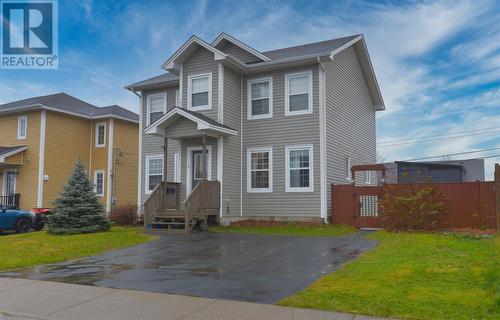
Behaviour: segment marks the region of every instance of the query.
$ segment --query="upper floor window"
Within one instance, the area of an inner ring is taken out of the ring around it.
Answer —
[[[154,155],[150,156],[146,156],[146,170],[145,193],[150,193],[163,179],[163,172],[164,168],[163,159],[163,155]]]
[[[346,180],[352,180],[351,163],[351,158],[349,157],[345,157],[344,164],[344,171]]]
[[[188,108],[194,110],[202,110],[211,108],[212,90],[212,79],[211,73],[207,74],[188,76]]]
[[[98,196],[103,197],[104,195],[104,171],[102,170],[96,170],[94,173],[94,191]]]
[[[104,122],[100,122],[102,123],[97,123],[96,126],[95,131],[96,129],[95,136],[95,146],[98,147],[103,147],[105,146],[106,134],[106,123]]]
[[[156,94],[151,94],[147,96],[147,126],[153,123],[161,117],[166,111],[166,102],[167,100],[166,93],[160,93]]]
[[[248,119],[257,119],[268,118],[272,117],[272,78],[267,78],[254,79],[248,80]]]
[[[20,116],[18,119],[18,125],[17,138],[20,139],[24,139],[26,138],[27,130],[27,116]]]
[[[311,192],[314,190],[313,185],[313,145],[305,145],[303,146],[287,146],[286,149],[286,191],[289,192]]]
[[[249,149],[247,153],[247,192],[272,192],[272,148],[261,148]]]
[[[307,72],[288,74],[285,75],[285,115],[296,115],[312,113],[312,71]]]

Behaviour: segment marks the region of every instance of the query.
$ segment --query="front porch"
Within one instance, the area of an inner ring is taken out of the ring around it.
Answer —
[[[198,223],[205,227],[209,222],[218,221],[221,205],[221,183],[218,179],[219,174],[218,157],[218,144],[225,135],[237,133],[233,130],[220,124],[200,114],[180,108],[175,108],[146,128],[145,134],[163,137],[163,174],[162,181],[158,183],[144,201],[141,209],[145,228],[150,229],[183,232],[191,232]],[[172,149],[172,141],[176,142],[175,152],[178,156],[176,166],[168,162],[173,158],[173,151],[169,149],[169,141]],[[176,176],[175,168],[179,169],[179,176],[175,182],[167,180],[169,168],[172,176]],[[184,173],[181,178],[180,172]]]
[[[17,179],[20,169],[23,164],[23,154],[26,149],[27,151],[27,146],[0,147],[0,175],[2,178],[0,182],[0,208],[15,209],[20,209],[20,193],[16,191]]]

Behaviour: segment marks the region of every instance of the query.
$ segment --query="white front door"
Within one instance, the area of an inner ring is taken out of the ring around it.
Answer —
[[[186,198],[192,190],[196,185],[201,178],[202,170],[202,161],[203,146],[195,146],[193,147],[188,147],[186,157],[187,161],[186,184]],[[209,144],[207,147],[207,164],[206,162],[207,170],[207,179],[211,181],[212,175],[212,166],[211,162],[212,156],[212,148]]]

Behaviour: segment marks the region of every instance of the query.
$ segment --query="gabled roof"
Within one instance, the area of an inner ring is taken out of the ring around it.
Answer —
[[[153,88],[156,85],[165,85],[170,83],[175,84],[177,84],[179,80],[179,76],[175,74],[167,72],[163,74],[144,80],[125,86],[125,89],[132,90],[140,90],[146,88],[151,89],[149,88]]]
[[[27,148],[28,147],[24,145],[22,146],[4,147],[0,147],[0,163],[1,163],[5,162],[5,158],[17,154],[17,153],[25,151]]]
[[[271,60],[269,57],[246,44],[235,38],[223,32],[212,42],[212,46],[218,48],[219,45],[225,41],[230,42],[251,54],[263,61],[267,61]]]
[[[198,130],[211,130],[230,135],[236,135],[239,133],[237,131],[206,116],[202,114],[193,111],[178,107],[175,107],[168,112],[146,128],[144,131],[147,134],[157,135],[159,131],[158,129],[164,128],[176,121],[179,117],[183,117],[188,119],[196,123]]]
[[[34,97],[20,100],[0,105],[0,114],[5,113],[19,112],[25,110],[44,109],[73,115],[90,119],[95,119],[107,117],[116,118],[128,121],[135,122],[139,122],[139,116],[135,113],[116,105],[103,108],[98,107],[76,98],[65,93],[58,93],[49,95]]]
[[[177,65],[185,59],[195,51],[200,46],[214,53],[215,57],[215,61],[226,57],[227,55],[221,51],[217,49],[208,43],[194,35],[180,47],[162,66],[165,69],[172,72],[177,69]]]

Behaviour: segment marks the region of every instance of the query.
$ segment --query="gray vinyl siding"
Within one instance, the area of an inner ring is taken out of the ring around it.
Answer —
[[[241,129],[241,76],[226,68],[224,69],[224,114],[223,118],[224,124],[229,126],[240,133],[236,136],[226,136],[223,140],[223,170],[222,185],[223,215],[227,217],[227,207],[229,204],[229,214],[232,216],[239,216],[241,212]],[[230,201],[226,204],[226,199]]]
[[[325,64],[325,92],[326,126],[327,180],[328,185],[327,194],[327,215],[331,215],[331,183],[342,184],[351,183],[345,179],[344,165],[345,157],[350,156],[352,165],[376,163],[376,122],[374,105],[354,47],[351,47],[336,55],[332,61]],[[355,181],[363,183],[365,178],[358,174]],[[375,175],[372,174],[372,181],[375,181]]]
[[[197,124],[190,120],[185,118],[181,118],[167,127],[165,130],[166,137],[173,138],[191,136],[195,136],[200,134],[197,128]]]
[[[163,155],[163,138],[149,135],[142,133],[142,158],[140,162],[141,168],[141,203],[145,200],[146,196],[145,192],[146,174],[146,156],[151,155]],[[152,94],[166,92],[167,94],[167,110],[170,110],[175,104],[175,93],[178,87],[167,87],[161,90],[147,91],[142,92],[143,96],[141,109],[142,117],[142,123],[143,129],[146,128],[147,110],[147,98],[148,94]],[[169,139],[168,146],[167,171],[167,181],[173,181],[173,154],[180,151],[180,147],[178,141]]]
[[[237,46],[230,42],[228,42],[219,50],[230,55],[245,63],[259,62],[263,60],[257,57],[245,50]]]
[[[250,78],[273,76],[273,117],[266,119],[247,120],[247,77],[244,78],[243,99],[243,158],[243,216],[267,217],[320,218],[320,157],[318,79],[318,68],[316,64],[308,67],[278,71],[254,76]],[[313,144],[313,178],[314,192],[285,192],[285,145],[302,145],[305,144]],[[313,71],[313,114],[285,116],[285,74],[298,72],[303,71]],[[273,193],[247,193],[247,148],[273,147]]]
[[[208,73],[212,73],[212,104],[211,109],[195,111],[217,120],[218,118],[218,63],[214,61],[214,54],[204,48],[200,48],[195,50],[191,56],[183,62],[183,79],[182,106],[187,109],[188,99],[188,77],[195,75]]]

